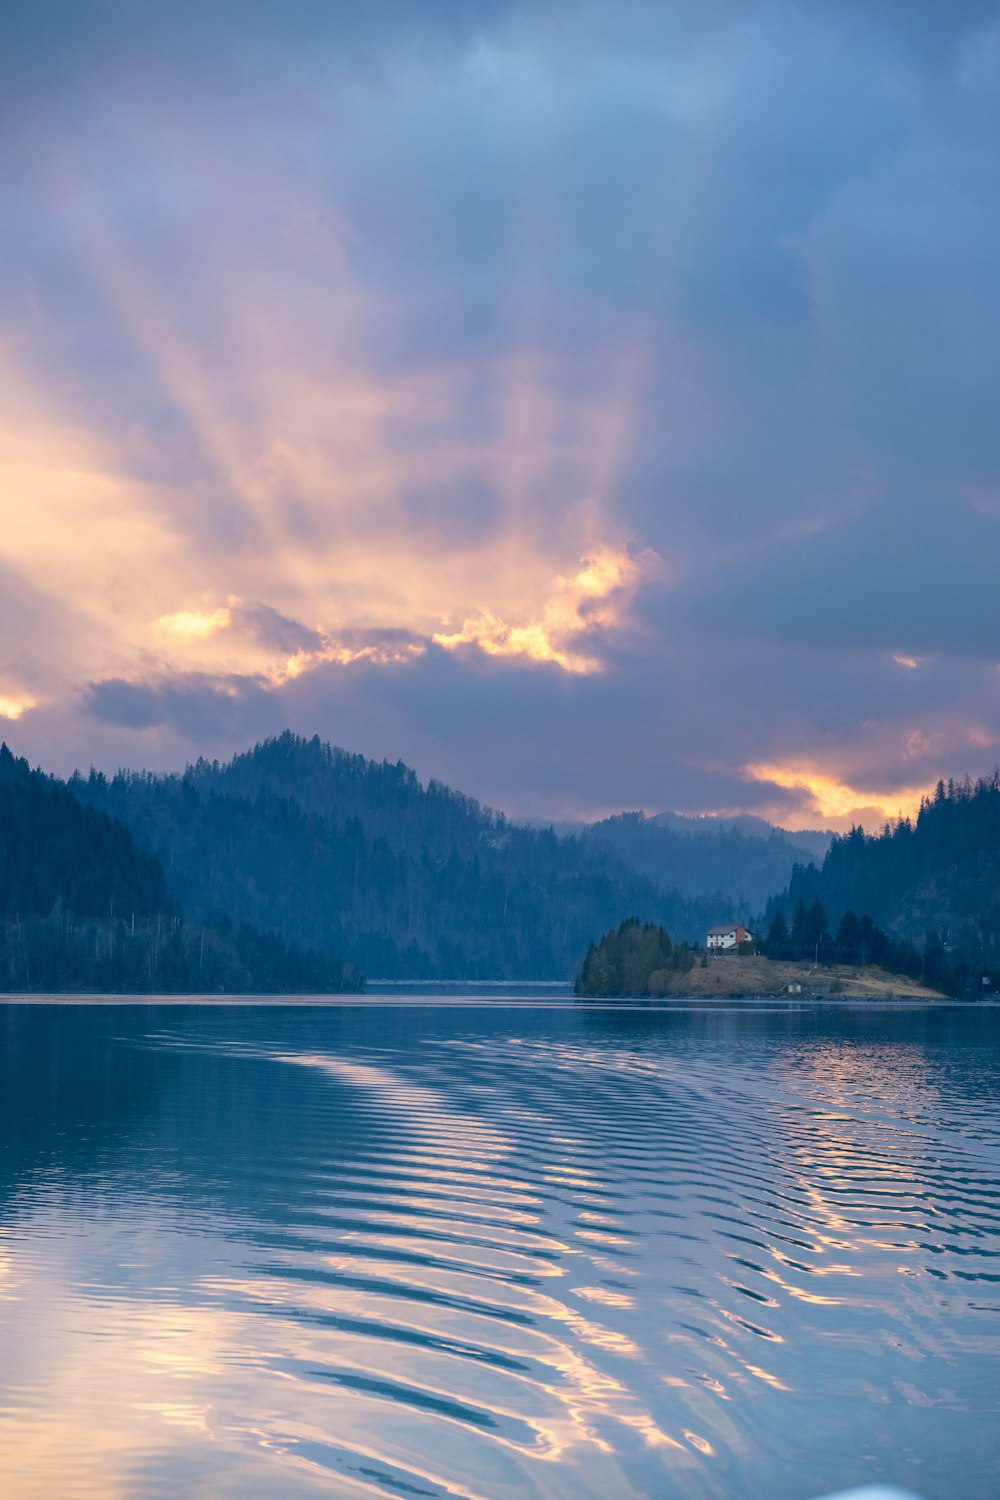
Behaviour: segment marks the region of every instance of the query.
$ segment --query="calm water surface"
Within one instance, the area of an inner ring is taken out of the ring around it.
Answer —
[[[521,1004],[513,1008],[412,1003],[304,1007],[0,1006],[0,1492],[5,1500],[141,1497],[503,1497],[712,1497],[799,1500],[839,1486],[886,1478],[937,1500],[985,1500],[1000,1493],[1000,1009],[684,1007],[646,1011]]]

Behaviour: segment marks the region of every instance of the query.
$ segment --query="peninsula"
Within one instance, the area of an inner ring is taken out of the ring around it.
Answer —
[[[671,996],[717,997],[838,996],[842,998],[942,1000],[946,995],[911,978],[873,965],[821,964],[776,960],[756,955],[709,956],[683,944],[675,944],[664,929],[631,917],[590,948],[574,989],[580,998],[659,998]]]
[[[760,956],[711,958],[703,967],[699,964],[687,972],[661,971],[651,975],[649,994],[656,996],[683,995],[694,996],[749,997],[800,994],[805,997],[830,995],[844,998],[941,1000],[946,998],[942,992],[928,987],[905,975],[891,972],[874,965],[858,966],[837,964],[819,965],[773,960]]]

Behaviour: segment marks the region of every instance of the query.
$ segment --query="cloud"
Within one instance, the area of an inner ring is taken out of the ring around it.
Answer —
[[[747,774],[753,780],[791,791],[801,791],[806,794],[805,807],[819,819],[824,827],[851,818],[873,815],[884,820],[915,815],[923,798],[932,790],[932,784],[899,787],[889,791],[880,791],[848,785],[814,767],[800,764],[780,765],[748,765]]]
[[[234,603],[229,612],[232,620],[234,613],[237,625],[255,635],[262,645],[293,655],[299,652],[317,652],[324,645],[322,633],[285,616],[267,605],[256,603]]]
[[[269,4],[26,6],[15,0],[0,64],[0,402],[7,417],[0,438],[0,700],[21,707],[16,733],[33,753],[167,762],[207,743],[219,754],[286,722],[442,775],[512,809],[770,808],[801,817],[987,762],[1000,738],[1000,617],[993,574],[1000,514],[1000,440],[991,404],[1000,334],[996,274],[1000,253],[1000,21],[995,4],[713,2],[699,7],[585,3]],[[748,777],[746,766],[778,768],[783,782]]]
[[[569,672],[600,671],[603,663],[595,652],[603,636],[628,624],[627,607],[643,576],[650,577],[660,562],[650,551],[634,557],[628,551],[603,548],[582,559],[576,575],[555,577],[539,616],[523,624],[508,624],[486,608],[467,618],[458,631],[437,630],[430,638],[407,629],[350,629],[336,633],[305,626],[266,605],[245,602],[231,595],[226,605],[203,611],[182,610],[159,617],[154,626],[171,645],[199,649],[203,666],[207,662],[206,650],[218,652],[217,660],[232,660],[241,652],[245,666],[256,665],[259,676],[277,687],[328,662],[344,666],[363,659],[385,664],[422,654],[430,642],[449,651],[470,645],[493,657],[503,656],[555,664]],[[580,642],[591,647],[589,656],[578,649]]]
[[[88,685],[84,693],[85,710],[99,721],[127,730],[140,731],[169,727],[190,744],[219,744],[220,736],[265,735],[280,727],[279,716],[269,712],[268,696],[263,685],[252,678],[217,678],[193,673],[181,678],[153,683],[111,679]]]
[[[215,634],[219,630],[229,628],[232,623],[232,611],[228,608],[219,608],[208,613],[201,613],[187,610],[161,616],[155,623],[158,628],[183,641],[199,640]]]
[[[16,697],[5,695],[0,695],[0,717],[13,721],[20,719],[23,714],[35,706],[36,700],[29,697]]]
[[[821,712],[815,696],[826,690],[837,704],[840,683],[823,688],[790,649],[755,661],[754,699],[738,699],[743,664],[737,655],[715,665],[708,704],[690,715],[684,705],[702,702],[703,666],[683,652],[657,666],[656,691],[650,689],[650,662],[643,650],[620,642],[605,672],[573,674],[551,663],[428,646],[422,654],[383,664],[361,656],[345,666],[330,661],[279,685],[257,677],[214,678],[189,674],[143,685],[138,702],[119,685],[100,684],[86,700],[89,713],[68,745],[50,716],[39,721],[37,734],[73,764],[94,756],[174,768],[199,754],[219,755],[286,726],[379,758],[405,757],[425,779],[435,775],[495,806],[535,817],[595,816],[625,807],[730,812],[748,808],[792,827],[878,825],[907,808],[907,789],[934,785],[945,748],[958,746],[956,768],[977,768],[997,752],[982,720],[961,717],[961,706],[985,686],[975,667],[969,680],[942,686],[938,716],[914,715],[914,699],[903,690],[913,677],[885,659],[856,656],[843,673],[854,684],[861,713],[878,703],[882,717],[865,722],[853,712]],[[778,765],[779,781],[756,780],[747,770],[746,753],[756,765]],[[731,731],[735,702],[741,715],[738,736]],[[22,754],[29,716],[17,726]],[[794,712],[788,706],[790,694],[801,698]],[[817,803],[815,790],[831,794]]]
[[[492,657],[524,657],[537,662],[551,662],[572,673],[586,673],[603,670],[600,658],[575,649],[578,639],[591,640],[599,632],[620,625],[622,601],[635,592],[643,571],[650,572],[657,559],[649,553],[639,560],[626,553],[605,549],[583,559],[581,569],[574,577],[557,577],[540,618],[521,625],[510,625],[486,610],[465,620],[458,631],[434,633],[434,643],[449,650],[472,644]]]
[[[158,618],[155,627],[183,647],[201,650],[221,639],[223,656],[231,656],[249,639],[249,659],[259,666],[255,672],[162,670],[158,679],[108,678],[88,684],[84,696],[87,712],[100,721],[139,731],[169,725],[183,732],[218,734],[220,725],[256,721],[255,714],[265,698],[281,699],[281,690],[326,668],[406,666],[435,648],[449,652],[463,645],[479,649],[485,657],[523,658],[530,663],[549,664],[569,673],[601,670],[601,659],[568,649],[581,638],[589,642],[623,624],[621,610],[644,572],[651,572],[658,559],[605,549],[581,560],[579,571],[571,577],[558,576],[538,621],[511,628],[484,611],[457,633],[436,635],[432,642],[403,629],[387,632],[355,630],[336,638],[283,616],[270,607],[230,598],[227,604],[208,611],[178,611]],[[282,713],[273,706],[263,712],[269,723]]]

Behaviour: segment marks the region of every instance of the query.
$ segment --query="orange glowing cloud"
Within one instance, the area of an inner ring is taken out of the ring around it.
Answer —
[[[227,608],[219,608],[209,613],[201,613],[190,611],[182,611],[161,616],[156,622],[157,627],[182,640],[203,639],[231,626],[232,620],[231,610]]]
[[[596,655],[579,646],[596,631],[620,627],[625,621],[625,610],[643,574],[651,570],[657,559],[649,552],[638,557],[606,546],[586,556],[574,575],[556,575],[540,608],[526,607],[527,621],[511,624],[496,610],[484,608],[466,617],[459,631],[435,630],[433,620],[417,632],[372,628],[360,631],[328,629],[321,625],[307,627],[231,594],[223,605],[178,610],[158,616],[153,625],[161,668],[167,671],[197,670],[221,675],[237,673],[255,675],[262,684],[278,688],[325,664],[347,665],[363,661],[381,665],[406,662],[424,654],[430,640],[451,651],[463,645],[478,647],[485,655],[552,663],[571,673],[599,672],[603,665]],[[270,638],[256,627],[262,613],[304,642],[290,645],[287,640]]]
[[[752,780],[804,793],[806,811],[824,819],[843,823],[847,820],[861,820],[860,815],[876,813],[882,819],[890,820],[898,816],[914,816],[922,799],[932,789],[927,785],[899,787],[888,791],[853,786],[807,763],[784,764],[750,764],[744,770]]]
[[[622,445],[614,378],[596,375],[586,398],[572,402],[556,396],[558,369],[533,372],[551,388],[547,404],[522,360],[496,361],[483,375],[548,414],[525,432],[498,430],[472,440],[452,427],[457,393],[468,385],[468,368],[443,366],[379,383],[353,367],[349,338],[343,369],[319,363],[314,350],[286,346],[281,329],[253,322],[219,293],[233,324],[218,356],[188,340],[155,289],[108,249],[106,282],[163,390],[185,415],[205,465],[188,483],[148,478],[146,452],[131,452],[129,435],[90,429],[56,407],[39,377],[6,359],[0,363],[0,397],[13,417],[0,436],[0,499],[6,519],[0,558],[47,605],[47,667],[30,702],[6,684],[4,717],[65,699],[80,683],[109,677],[145,682],[180,673],[252,676],[277,687],[325,663],[398,663],[421,655],[432,640],[449,651],[465,643],[489,656],[551,663],[572,674],[600,671],[595,635],[625,623],[627,604],[654,554],[637,558],[604,543],[606,494],[614,488],[614,455]],[[244,629],[238,614],[246,600],[262,600],[290,621],[308,620],[309,643],[280,647]],[[471,487],[486,489],[504,501],[500,514],[477,520],[457,511]],[[581,565],[565,572],[565,560],[589,548]],[[213,362],[236,349],[241,357],[216,370]],[[559,497],[558,506],[538,504],[541,492]]]
[[[35,706],[36,700],[26,696],[3,694],[0,698],[0,718],[16,721],[26,712]]]
[[[225,606],[204,610],[186,609],[161,616],[153,623],[168,651],[180,649],[180,657],[174,656],[169,665],[182,669],[194,667],[219,673],[250,673],[273,687],[280,687],[323,664],[334,663],[345,666],[361,660],[383,665],[407,660],[424,653],[427,645],[423,641],[376,639],[354,644],[321,628],[299,626],[296,621],[284,620],[273,611],[265,611],[287,628],[308,638],[312,644],[289,648],[280,641],[261,639],[251,626],[254,618],[260,611],[237,596],[230,595]]]
[[[381,665],[402,662],[423,654],[426,648],[422,642],[408,642],[399,643],[382,641],[355,648],[333,640],[314,650],[299,650],[279,665],[268,670],[265,674],[273,686],[280,686],[325,663],[334,663],[345,666],[361,660]]]
[[[46,180],[51,210],[71,228],[74,254],[113,313],[144,373],[153,410],[168,405],[180,431],[97,421],[68,386],[53,386],[28,348],[0,355],[0,400],[8,419],[0,436],[1,561],[46,605],[45,669],[31,685],[42,705],[63,702],[82,683],[109,678],[145,682],[185,673],[250,676],[278,687],[326,663],[396,663],[421,655],[432,640],[446,650],[474,646],[486,656],[550,663],[571,674],[600,671],[597,634],[620,626],[646,562],[606,543],[619,529],[610,514],[648,369],[642,331],[615,331],[588,352],[540,345],[529,293],[506,347],[390,369],[372,367],[369,338],[383,301],[345,250],[344,228],[307,182],[271,184],[285,208],[266,225],[268,274],[287,264],[323,281],[324,319],[318,325],[314,300],[274,317],[272,299],[247,296],[233,277],[233,242],[243,243],[245,226],[239,205],[222,203],[186,277],[165,278],[139,257],[107,201],[79,190],[82,174],[63,165]],[[242,602],[257,600],[303,627],[304,640],[264,641],[240,620]],[[488,392],[491,421],[470,429],[461,416],[472,384]],[[194,143],[179,125],[162,146],[182,176]]]
[[[558,576],[539,618],[520,624],[510,624],[486,608],[465,619],[459,631],[434,633],[433,642],[450,650],[473,644],[489,656],[524,657],[537,662],[551,662],[572,673],[590,673],[602,670],[602,663],[593,655],[576,649],[576,641],[598,628],[611,628],[623,624],[622,607],[635,592],[644,569],[654,560],[651,553],[637,559],[626,552],[605,548],[582,559],[582,567],[573,577]]]

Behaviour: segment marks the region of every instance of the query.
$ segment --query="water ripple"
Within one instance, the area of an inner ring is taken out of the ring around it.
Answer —
[[[40,1496],[307,1495],[514,1497],[662,1496],[800,1500],[825,1488],[884,1478],[941,1493],[959,1463],[964,1497],[991,1495],[1000,1483],[990,1425],[1000,1413],[995,1361],[1000,1354],[1000,1091],[996,1087],[1000,1015],[973,1057],[961,1033],[942,1057],[899,1022],[840,1016],[826,1027],[763,1011],[661,1019],[572,1010],[503,1017],[466,1010],[420,1021],[398,1006],[388,1014],[356,1009],[172,1017],[166,1032],[122,1018],[94,1077],[121,1065],[123,1098],[83,1099],[97,1122],[79,1131],[80,1101],[24,1161],[7,1149],[0,1224],[0,1468],[11,1500]]]

